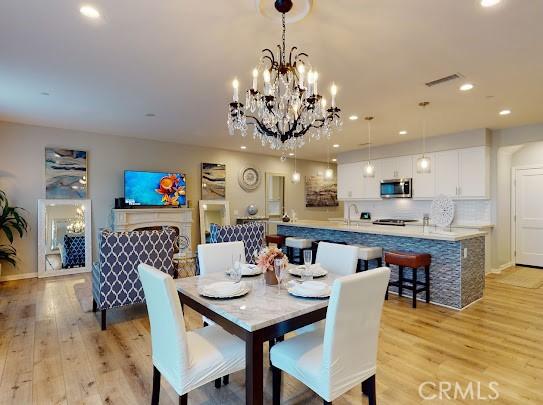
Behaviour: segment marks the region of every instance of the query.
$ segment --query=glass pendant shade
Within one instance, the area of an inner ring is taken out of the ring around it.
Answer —
[[[299,172],[295,171],[292,174],[292,179],[291,177],[292,183],[296,184],[300,183],[301,179],[301,174]]]
[[[370,162],[367,162],[364,166],[363,173],[363,177],[374,177],[375,175],[375,169],[374,165]]]
[[[417,159],[417,173],[431,173],[431,159],[428,157],[423,155],[423,156]]]
[[[329,180],[333,179],[333,175],[334,175],[333,169],[329,168],[327,168],[324,173],[324,178],[328,180]]]

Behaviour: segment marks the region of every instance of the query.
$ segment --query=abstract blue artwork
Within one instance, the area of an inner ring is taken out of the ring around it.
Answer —
[[[83,199],[87,198],[87,152],[67,149],[55,148],[45,148],[45,155],[46,199]]]

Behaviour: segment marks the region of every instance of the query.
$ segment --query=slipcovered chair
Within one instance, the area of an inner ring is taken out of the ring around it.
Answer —
[[[220,272],[224,273],[232,263],[232,259],[241,255],[242,264],[246,262],[244,242],[240,241],[235,242],[228,242],[205,244],[201,244],[197,247],[200,275],[205,275]]]
[[[247,263],[252,263],[254,251],[259,250],[265,245],[265,225],[261,222],[252,222],[244,224],[220,226],[216,224],[212,224],[210,227],[210,242],[213,243],[240,241],[244,242],[245,252],[245,258]]]
[[[328,404],[358,384],[362,382],[362,392],[368,396],[370,405],[376,405],[375,378],[379,330],[384,296],[390,276],[390,268],[383,267],[371,271],[345,276],[334,281],[327,312],[325,329],[302,334],[274,345],[270,353],[273,377],[273,405],[280,404],[281,369],[303,383],[316,393]]]
[[[93,285],[93,311],[101,310],[101,324],[102,330],[106,330],[106,311],[110,309],[143,302],[145,301],[144,293],[138,275],[137,266],[141,263],[148,264],[172,276],[176,273],[173,258],[177,236],[173,228],[167,227],[160,230],[148,230],[125,232],[113,232],[109,230],[103,230],[99,236],[99,261],[93,265],[92,273]]]
[[[186,332],[182,309],[172,277],[146,264],[138,265],[139,275],[147,301],[147,307],[151,329],[151,335],[153,370],[153,383],[151,404],[155,405],[159,403],[161,375],[164,376],[180,398],[179,404],[187,404],[188,392],[225,375],[245,369],[245,344],[242,340],[214,325]]]

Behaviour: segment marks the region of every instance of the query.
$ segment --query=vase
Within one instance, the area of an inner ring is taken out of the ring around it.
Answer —
[[[277,277],[273,271],[265,271],[264,274],[265,281],[267,285],[277,285],[278,283]]]

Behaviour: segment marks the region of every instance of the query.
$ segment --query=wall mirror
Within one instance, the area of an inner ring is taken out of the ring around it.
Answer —
[[[91,246],[92,248],[91,205],[91,200],[58,200],[44,199],[38,201],[38,277],[45,277],[78,273],[90,271],[92,266]]]
[[[285,175],[277,173],[266,173],[265,182],[266,196],[265,194],[266,202],[266,216],[271,219],[276,219],[282,217],[284,211],[285,197]]]
[[[199,200],[200,233],[201,244],[208,243],[210,234],[210,224],[226,225],[230,225],[230,218],[229,203],[228,201],[208,200]]]

